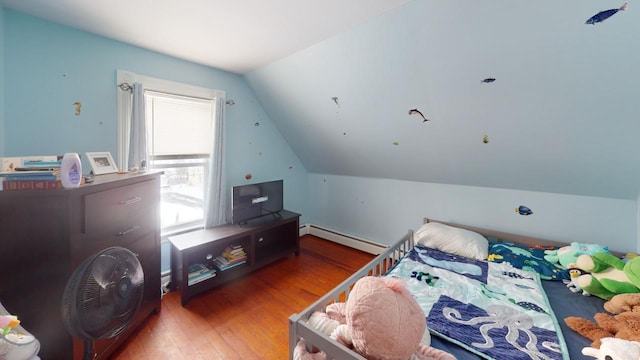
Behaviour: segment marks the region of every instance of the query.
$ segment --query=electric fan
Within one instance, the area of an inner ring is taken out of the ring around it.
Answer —
[[[144,277],[142,268],[136,256],[128,249],[121,247],[110,247],[86,259],[74,272],[68,281],[64,293],[62,303],[62,315],[65,328],[71,335],[84,341],[84,359],[92,359],[93,341],[111,338],[123,332],[132,322],[135,314],[139,307],[143,296]]]

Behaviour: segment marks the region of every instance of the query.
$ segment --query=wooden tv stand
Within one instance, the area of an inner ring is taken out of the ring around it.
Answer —
[[[183,306],[194,296],[245,275],[257,269],[293,253],[299,255],[299,214],[284,209],[279,214],[263,216],[243,224],[228,224],[169,237],[171,245],[171,273],[170,290],[178,290],[181,294],[181,302]],[[239,244],[247,255],[246,262],[224,270],[214,264],[213,260],[222,254],[227,246]],[[195,264],[203,264],[215,270],[215,276],[206,279],[189,285],[189,266]]]

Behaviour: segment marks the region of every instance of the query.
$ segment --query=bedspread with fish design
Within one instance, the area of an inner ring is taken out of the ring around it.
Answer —
[[[569,359],[568,351],[557,320],[549,304],[538,274],[517,269],[506,263],[497,263],[474,260],[417,245],[386,275],[405,279],[408,288],[424,311],[427,318],[427,325],[431,333],[453,342],[487,359]]]

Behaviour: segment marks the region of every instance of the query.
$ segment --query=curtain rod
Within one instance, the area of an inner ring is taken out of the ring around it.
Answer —
[[[126,82],[124,82],[116,86],[119,87],[121,90],[126,91],[130,91],[134,88],[131,85]]]
[[[134,88],[131,85],[126,82],[120,83],[122,84],[117,85],[121,90],[126,91],[130,91]],[[234,100],[230,99],[225,101],[226,104],[231,106],[236,104],[235,103]],[[177,94],[169,94],[172,95],[179,95]]]

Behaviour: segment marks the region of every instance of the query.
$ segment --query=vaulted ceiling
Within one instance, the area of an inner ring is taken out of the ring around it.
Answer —
[[[231,1],[183,0],[0,0],[0,4],[8,8],[103,36],[205,65],[236,73],[244,73],[296,52],[401,5],[410,0],[333,0],[311,1],[285,0],[237,0]]]
[[[413,1],[356,28],[247,74],[247,79],[267,110],[310,171],[314,172],[569,194],[637,200],[640,184],[640,152],[637,145],[640,132],[640,111],[637,86],[640,80],[640,13],[633,6],[596,25],[585,24],[586,20],[600,11],[621,6],[612,2],[579,1],[559,2],[465,1]],[[419,114],[408,114],[413,107],[418,109],[430,120],[425,122]],[[495,82],[482,82],[493,77]]]
[[[115,20],[128,14],[125,0],[86,2],[78,0],[61,0],[55,3],[83,5],[65,16],[65,8],[44,0],[0,0],[5,6],[55,20],[85,30],[86,23],[94,23],[110,32],[115,25],[121,31],[106,36],[244,75],[270,117],[310,172],[488,187],[637,200],[640,187],[640,152],[638,146],[640,111],[637,86],[640,82],[640,12],[633,5],[596,25],[584,24],[587,19],[602,10],[619,8],[621,3],[590,0],[515,2],[507,0],[487,0],[480,2],[459,0],[367,1],[307,1],[302,8],[297,0],[270,2],[268,8],[260,1],[239,1],[248,8],[219,4],[224,15],[223,31],[196,11],[202,2],[189,0],[175,18],[151,15],[140,20],[158,34],[127,38],[134,30]],[[235,39],[232,43],[244,49],[222,54],[200,38],[210,27],[217,37]],[[197,45],[179,46],[180,40],[194,37],[204,50],[195,56]],[[175,1],[153,2],[166,12]],[[194,26],[165,26],[192,18]],[[238,41],[239,31],[254,36]],[[297,14],[299,22],[290,20]]]

